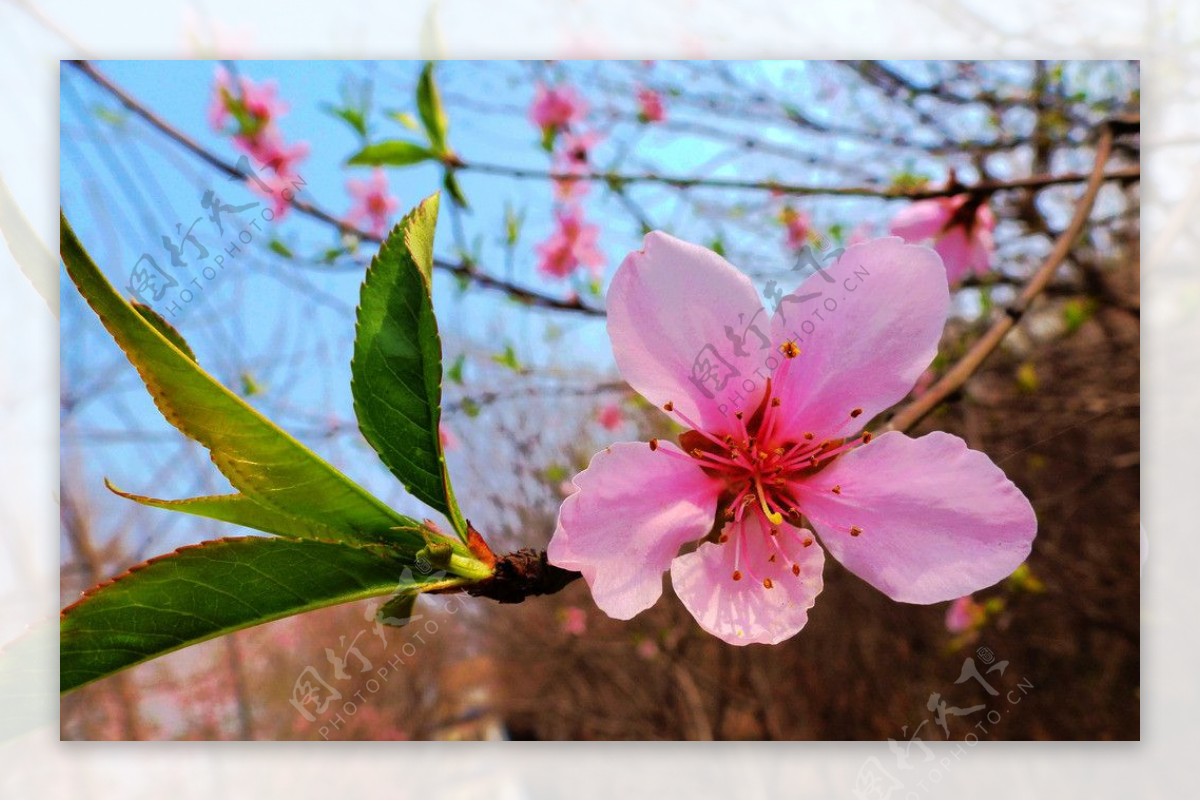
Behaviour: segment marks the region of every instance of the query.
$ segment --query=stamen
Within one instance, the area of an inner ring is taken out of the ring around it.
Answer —
[[[851,536],[856,537],[862,533],[863,529],[857,526],[851,526],[849,532]]]
[[[763,585],[765,589],[770,589],[774,586],[772,580],[768,577],[763,580]]]
[[[856,408],[850,412],[850,418],[856,418],[863,414],[863,408]]]
[[[792,571],[793,575],[798,576],[800,575],[800,568],[799,564],[793,563],[792,567]]]
[[[801,350],[795,342],[791,340],[788,340],[779,347],[780,352],[788,359],[792,359],[801,354]]]
[[[674,411],[674,405],[672,401],[668,401],[663,405],[663,409],[668,412]]]
[[[738,570],[734,570],[732,574],[732,579],[735,581],[740,581],[742,577],[742,573]]]
[[[652,452],[658,450],[658,441],[656,438],[652,438],[649,442],[649,446]]]
[[[841,488],[840,484],[836,484],[831,489],[831,493],[841,495]]]
[[[864,431],[862,435],[862,440],[863,444],[867,444],[872,440],[873,436],[869,431]]]
[[[803,540],[802,544],[804,548],[810,547],[814,542],[811,537],[807,537]]]

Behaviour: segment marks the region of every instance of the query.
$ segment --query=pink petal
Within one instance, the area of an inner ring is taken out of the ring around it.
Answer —
[[[945,267],[947,281],[951,285],[955,285],[972,272],[972,246],[963,227],[955,227],[935,242],[934,248],[941,257]]]
[[[903,399],[935,356],[950,304],[945,272],[936,254],[927,247],[905,244],[895,237],[871,240],[848,248],[836,264],[820,273],[810,276],[796,292],[780,301],[772,322],[772,338],[777,348],[788,339],[797,342],[802,352],[775,372],[775,390],[781,397],[780,430],[797,439],[806,431],[827,439],[853,434],[875,415]]]
[[[682,454],[672,443],[660,442],[654,452],[647,443],[617,443],[596,454],[587,468],[572,480],[579,490],[566,499],[560,508],[557,528],[547,550],[549,561],[559,567],[582,571],[598,607],[611,617],[626,620],[653,605],[662,593],[662,576],[683,544],[703,537],[712,528],[720,485],[687,458],[675,458],[664,451]]]
[[[942,197],[914,202],[904,207],[893,219],[889,227],[892,234],[903,238],[910,243],[918,243],[938,236],[952,216],[954,208]]]
[[[731,413],[751,402],[741,386],[763,362],[767,344],[750,332],[738,356],[726,332],[741,336],[752,325],[766,337],[769,331],[768,317],[749,278],[712,251],[656,231],[645,236],[643,250],[631,253],[617,270],[608,293],[608,330],[619,370],[626,381],[645,398],[660,406],[671,401],[679,412],[710,432],[725,433],[732,429]]]
[[[705,542],[695,552],[678,557],[671,565],[672,583],[676,593],[704,630],[733,645],[776,644],[797,634],[807,622],[808,612],[822,588],[823,553],[806,531],[781,524],[777,538],[771,536],[758,515],[749,515],[739,523],[731,523],[724,531],[731,536],[726,543]],[[792,564],[799,565],[799,574],[793,572]],[[741,554],[735,548],[742,537]],[[741,579],[733,578],[736,569]],[[810,544],[807,548],[803,544],[806,538]]]
[[[898,432],[890,432],[841,457],[797,487],[801,510],[813,524],[829,552],[851,571],[897,601],[926,604],[958,598],[989,586],[1010,575],[1028,556],[1037,527],[1036,515],[1027,498],[985,454],[969,449],[963,439],[938,431],[914,440]]]

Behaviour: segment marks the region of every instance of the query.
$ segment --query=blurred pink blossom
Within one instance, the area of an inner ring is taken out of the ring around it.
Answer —
[[[448,427],[443,424],[439,424],[439,437],[442,448],[446,451],[457,449],[460,445],[458,438]]]
[[[598,276],[604,263],[604,257],[597,245],[599,234],[598,226],[584,222],[580,208],[569,208],[556,211],[557,228],[548,239],[537,246],[539,257],[538,270],[548,277],[562,278],[570,276],[581,266],[589,268],[594,276]]]
[[[970,275],[984,275],[990,268],[995,248],[994,241],[995,218],[986,201],[978,203],[969,193],[949,197],[933,198],[912,203],[901,210],[892,221],[890,231],[912,243],[932,245],[941,257],[945,265],[948,281],[952,286]]]
[[[986,613],[983,606],[975,602],[971,595],[967,595],[954,600],[948,608],[945,619],[945,627],[950,633],[957,634],[976,628],[986,620]]]
[[[642,122],[651,123],[656,123],[664,121],[666,117],[662,96],[655,90],[643,87],[638,90],[637,99],[639,106],[639,118]]]
[[[614,430],[620,427],[624,422],[624,416],[619,404],[611,403],[600,408],[597,413],[596,418],[600,425],[607,430]]]
[[[788,206],[781,211],[779,218],[785,228],[788,248],[798,250],[809,244],[813,229],[811,219],[807,213]]]
[[[530,120],[543,132],[563,130],[582,119],[587,112],[587,104],[573,87],[566,85],[549,88],[539,82],[535,90],[535,96],[530,108]]]
[[[587,614],[582,608],[571,606],[563,610],[562,631],[567,634],[574,636],[581,636],[587,632]]]
[[[363,220],[369,221],[369,232],[381,237],[386,233],[391,219],[399,207],[399,200],[389,193],[386,172],[381,168],[376,168],[368,180],[351,179],[346,182],[347,189],[355,202],[345,216],[346,223],[355,224]]]

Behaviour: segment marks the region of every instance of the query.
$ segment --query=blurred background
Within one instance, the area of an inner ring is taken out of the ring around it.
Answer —
[[[1041,739],[1136,739],[1139,735],[1139,194],[1128,172],[1105,183],[1085,230],[1040,302],[971,381],[916,430],[947,429],[990,455],[1033,501],[1041,526],[1030,562],[1015,577],[951,608],[897,605],[828,560],[825,590],[803,633],[778,647],[731,648],[703,633],[668,590],[655,608],[628,623],[607,620],[581,585],[513,607],[425,599],[422,620],[403,630],[375,628],[371,603],[314,612],[194,647],[104,681],[62,700],[61,735],[69,739],[891,739]],[[1064,175],[1062,183],[996,191],[986,201],[996,217],[994,268],[960,286],[941,352],[919,393],[972,344],[1038,265],[1071,215],[1093,158],[1097,122],[1139,111],[1138,65],[1131,62],[447,62],[437,65],[464,208],[444,202],[434,290],[447,373],[443,422],[452,476],[464,511],[497,550],[546,545],[569,478],[608,442],[668,435],[664,418],[632,396],[615,371],[601,313],[607,278],[650,228],[714,247],[769,292],[798,285],[800,248],[833,248],[857,235],[881,234],[910,200],[885,197],[887,190]],[[111,281],[123,287],[152,261],[161,275],[187,276],[151,301],[190,341],[206,369],[398,510],[424,515],[375,457],[353,423],[348,372],[357,289],[373,247],[337,224],[366,202],[395,219],[445,182],[443,165],[429,162],[374,171],[345,162],[366,144],[397,138],[420,143],[415,93],[421,62],[96,62],[107,86],[69,65],[62,66],[62,207]],[[188,543],[238,533],[233,528],[136,506],[105,491],[103,477],[132,492],[178,498],[227,490],[205,453],[163,422],[132,369],[67,281],[61,294],[62,602],[132,564]],[[237,228],[218,231],[209,216],[216,197],[226,206],[273,205],[256,187],[220,172],[249,149],[232,134],[241,122],[212,112],[220,70],[257,91],[275,82],[271,119],[301,199],[329,213],[325,220],[282,207],[212,278],[171,261],[227,250]],[[580,111],[552,138],[530,117],[541,87],[570,90]],[[292,703],[298,684],[317,677],[343,697],[322,715],[306,715]],[[561,214],[595,227],[596,243],[563,268]],[[1123,139],[1109,171],[1138,166],[1136,140]],[[981,682],[960,682],[966,659],[998,669]],[[575,170],[604,177],[557,187],[549,173]],[[114,88],[162,123],[157,127],[119,101]]]

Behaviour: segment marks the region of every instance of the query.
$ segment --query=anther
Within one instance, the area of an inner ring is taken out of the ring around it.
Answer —
[[[791,359],[801,354],[801,350],[794,341],[790,340],[785,342],[780,346],[779,350],[786,358]]]
[[[771,589],[773,586],[773,581],[769,578],[765,578],[763,581],[763,585],[765,589]]]
[[[860,527],[856,526],[851,526],[849,532],[851,536],[856,537],[860,535],[863,531]]]
[[[779,529],[773,526],[770,530],[770,535],[776,537],[779,535]],[[772,560],[775,558],[772,556]]]
[[[794,576],[799,576],[800,572],[800,566],[797,564],[792,564],[792,572]]]
[[[736,419],[741,420],[744,418],[744,413],[741,411],[736,411],[735,414]]]
[[[694,458],[698,459],[702,458],[702,451],[698,448],[694,448],[689,452]]]
[[[863,408],[855,408],[850,414],[851,418],[856,418],[860,416],[863,412]]]
[[[811,432],[805,432],[804,435],[804,439],[809,441],[813,440],[815,435]]]
[[[772,563],[776,561],[777,557],[777,554],[772,554],[767,561]]]
[[[722,544],[727,542],[729,539],[729,534],[721,534],[718,541]],[[728,511],[726,514],[729,515]]]
[[[870,432],[864,432],[862,436],[862,440],[863,444],[867,444],[872,440],[873,436]]]
[[[649,442],[649,446],[652,451],[656,451],[658,448],[658,441],[656,438],[652,438]]]
[[[732,579],[735,581],[740,581],[742,577],[742,573],[736,569],[732,574]]]
[[[673,402],[669,401],[664,404],[663,409],[668,412],[670,412],[674,410]]]
[[[771,400],[771,407],[779,407],[781,404],[781,399],[778,397],[773,397]]]
[[[813,539],[810,537],[806,537],[802,542],[803,547],[810,547],[813,543]]]

